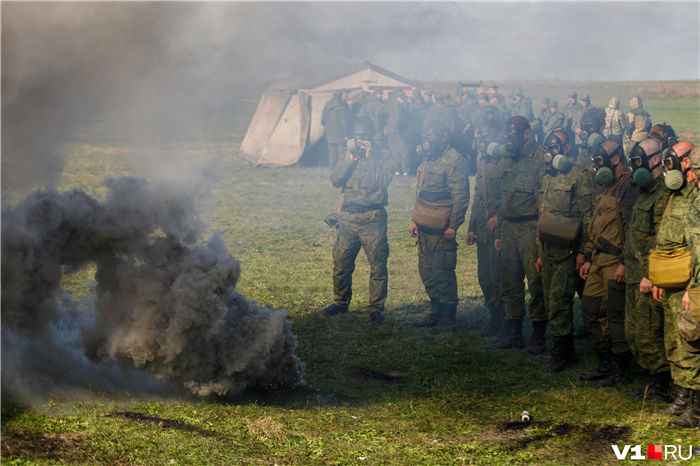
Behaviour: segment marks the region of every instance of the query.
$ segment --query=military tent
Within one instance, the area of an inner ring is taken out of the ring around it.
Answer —
[[[291,76],[270,85],[264,92],[241,146],[240,155],[254,165],[287,166],[298,162],[302,155],[324,136],[324,128],[320,122],[322,111],[327,101],[332,98],[333,91],[341,89],[351,89],[351,96],[361,90],[370,91],[376,88],[383,88],[384,92],[401,87],[409,96],[415,83],[369,62],[359,64],[351,64],[337,63],[315,67]]]

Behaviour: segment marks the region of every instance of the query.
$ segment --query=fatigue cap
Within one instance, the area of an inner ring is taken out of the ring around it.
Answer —
[[[427,90],[423,90],[423,95],[431,96],[433,95],[433,91],[429,89],[425,89]]]
[[[590,99],[589,95],[583,95],[580,100],[583,102],[587,102],[590,103]]]
[[[489,97],[488,94],[484,93],[480,93],[479,96],[479,100],[489,101]]]
[[[552,100],[549,105],[550,108],[558,108],[558,102],[556,100]]]
[[[514,90],[513,93],[514,96],[518,96],[522,97],[524,95],[521,89],[519,88],[518,88]]]
[[[543,97],[541,102],[544,103],[548,104],[549,106],[550,100],[548,97]]]
[[[692,149],[689,155],[690,165],[691,170],[700,178],[700,146],[699,146]]]
[[[435,101],[443,100],[443,94],[438,92],[434,92],[436,93],[433,93],[433,97]]]
[[[576,92],[575,91],[571,93],[567,96],[570,98],[572,98],[576,99],[578,97]]]
[[[372,92],[372,94],[377,95],[383,95],[383,89],[381,88],[375,88]]]
[[[488,88],[489,89],[491,89],[498,90],[499,86],[494,83],[491,83]]]
[[[401,90],[399,90],[395,92],[395,97],[398,98],[406,98],[406,93]]]

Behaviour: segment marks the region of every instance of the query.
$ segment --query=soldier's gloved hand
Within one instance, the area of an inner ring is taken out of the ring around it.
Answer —
[[[493,216],[488,220],[487,224],[487,228],[489,232],[489,233],[494,234],[494,232],[496,228],[498,223],[498,219],[497,216]]]
[[[409,231],[411,237],[417,237],[418,235],[418,231],[417,227],[415,223],[412,223],[412,224]]]
[[[536,267],[538,274],[542,275],[541,268],[541,258],[538,258],[537,262],[536,263]]]
[[[623,283],[625,280],[625,266],[622,264],[620,264],[615,271],[614,276],[615,281],[619,283]]]
[[[456,236],[456,232],[454,229],[448,228],[444,233],[444,238],[447,240],[451,240],[455,238]]]
[[[652,282],[648,279],[645,277],[641,279],[640,288],[640,292],[645,294],[650,293],[652,292],[653,286]]]
[[[686,291],[683,296],[682,301],[682,308],[686,310],[690,310],[690,304],[689,293],[690,292]]]
[[[662,300],[663,290],[664,289],[653,286],[652,293],[653,299],[659,302],[663,301]]]
[[[579,274],[582,279],[586,280],[592,264],[589,262],[585,262],[581,267],[579,271]]]
[[[576,258],[576,271],[579,271],[584,264],[585,262],[585,255],[580,253],[579,253]]]
[[[500,252],[500,239],[496,239],[494,242],[494,247],[496,251]]]
[[[469,245],[473,245],[475,242],[475,232],[469,232],[467,236],[466,237],[466,244]]]

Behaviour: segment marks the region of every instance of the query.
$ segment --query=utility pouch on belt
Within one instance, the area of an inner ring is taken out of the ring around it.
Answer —
[[[692,272],[692,260],[690,252],[684,247],[671,250],[655,250],[653,249],[649,251],[649,280],[656,286],[660,288],[668,288],[672,289],[685,288],[690,280]]]
[[[324,218],[324,222],[332,229],[339,229],[339,217],[341,209],[342,202],[345,188],[341,191],[340,202],[339,200],[338,210],[328,215]]]
[[[538,234],[540,242],[557,245],[568,248],[573,248],[578,240],[582,226],[582,220],[579,218],[570,218],[556,215],[544,209],[540,215],[538,226]],[[543,205],[545,205],[546,198],[551,177],[550,175],[544,195]]]
[[[418,190],[418,195],[415,202],[413,211],[412,220],[416,225],[425,229],[442,232],[446,230],[450,220],[452,211],[452,205],[444,205],[429,201],[421,198],[420,193],[424,179],[425,168],[421,173]]]

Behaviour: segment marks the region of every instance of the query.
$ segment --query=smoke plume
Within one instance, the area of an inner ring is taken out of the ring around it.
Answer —
[[[148,379],[141,370],[200,396],[234,394],[252,386],[284,391],[302,384],[303,365],[294,353],[297,342],[285,313],[246,299],[235,288],[241,273],[239,261],[229,254],[217,233],[205,245],[197,245],[202,226],[195,213],[192,197],[167,187],[153,187],[137,177],[107,180],[109,191],[104,203],[77,189],[61,193],[51,190],[37,190],[17,206],[2,211],[2,392],[20,396],[29,385],[54,386],[90,384],[104,390],[144,386]],[[89,308],[61,297],[61,276],[91,263],[96,264],[95,300]],[[134,376],[124,383],[114,369],[115,364]],[[163,389],[154,383],[154,391]]]

